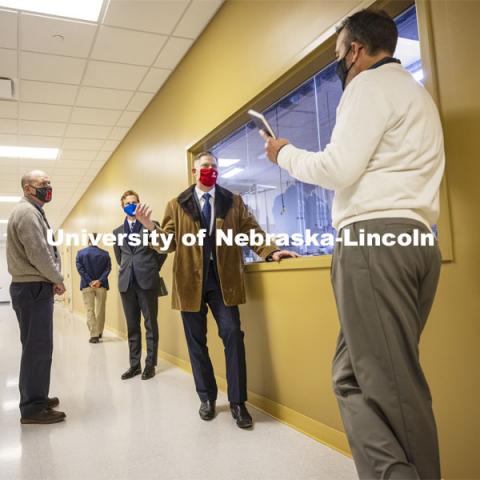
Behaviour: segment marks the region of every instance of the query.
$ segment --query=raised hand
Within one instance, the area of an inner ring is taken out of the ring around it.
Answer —
[[[137,220],[144,225],[143,226],[149,230],[153,230],[155,229],[155,225],[151,219],[151,215],[152,211],[148,206],[148,205],[140,203],[137,207],[135,213],[136,220]]]

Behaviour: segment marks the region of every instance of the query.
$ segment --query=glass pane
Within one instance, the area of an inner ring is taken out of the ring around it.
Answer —
[[[334,192],[320,187],[297,181],[286,172],[267,160],[264,153],[264,143],[253,123],[249,122],[211,148],[219,160],[219,183],[235,193],[240,194],[264,230],[270,233],[303,234],[309,229],[312,233],[336,233],[332,226],[331,212]],[[263,112],[277,135],[289,139],[295,146],[312,151],[323,150],[329,142],[336,119],[336,110],[342,94],[341,84],[335,72],[335,62],[328,65],[311,78]],[[412,6],[395,19],[400,35],[395,55],[420,83],[423,79],[415,6]],[[319,255],[332,253],[333,247],[290,247],[302,255]],[[258,257],[246,247],[244,251],[246,262],[257,261]]]
[[[400,59],[403,65],[414,77],[417,81],[423,84],[423,73],[420,52],[420,47],[417,21],[415,5],[413,5],[395,19],[397,25],[399,37],[396,50],[394,56]]]

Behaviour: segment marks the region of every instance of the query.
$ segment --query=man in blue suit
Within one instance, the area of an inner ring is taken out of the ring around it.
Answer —
[[[76,262],[77,269],[81,277],[81,282],[80,286],[87,314],[87,323],[90,333],[90,343],[98,343],[102,337],[105,321],[105,307],[107,290],[109,289],[108,276],[111,270],[111,260],[108,252],[92,245],[91,241],[89,241],[89,246],[81,250],[77,253]]]

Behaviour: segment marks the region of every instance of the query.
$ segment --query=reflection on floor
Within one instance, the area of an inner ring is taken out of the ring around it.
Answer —
[[[138,377],[128,381],[120,381],[120,375],[127,366],[127,343],[108,333],[102,344],[90,345],[85,324],[60,306],[55,309],[55,339],[51,394],[61,397],[61,407],[67,414],[67,422],[46,426],[19,425],[18,404],[18,375],[20,351],[18,325],[10,305],[1,304],[0,309],[0,336],[1,342],[0,379],[0,480],[136,479],[234,480],[239,479],[263,480],[356,479],[353,461],[300,433],[251,408],[256,425],[252,431],[242,431],[236,427],[228,410],[226,396],[221,392],[218,402],[218,417],[209,423],[201,421],[197,413],[199,402],[194,391],[192,377],[177,367],[161,361],[154,379],[145,382]]]

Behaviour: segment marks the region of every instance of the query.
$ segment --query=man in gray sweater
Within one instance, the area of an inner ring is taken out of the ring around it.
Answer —
[[[48,398],[53,346],[53,302],[54,294],[61,295],[66,291],[60,271],[60,256],[56,248],[47,242],[47,232],[50,228],[42,206],[52,200],[52,189],[49,178],[43,171],[33,171],[24,175],[21,181],[24,197],[15,207],[8,221],[7,236],[7,257],[8,269],[12,277],[10,292],[13,306],[19,323],[22,346],[22,352],[19,383],[21,420],[21,424],[45,424],[63,421],[66,414],[53,409],[59,404],[59,398]]]

